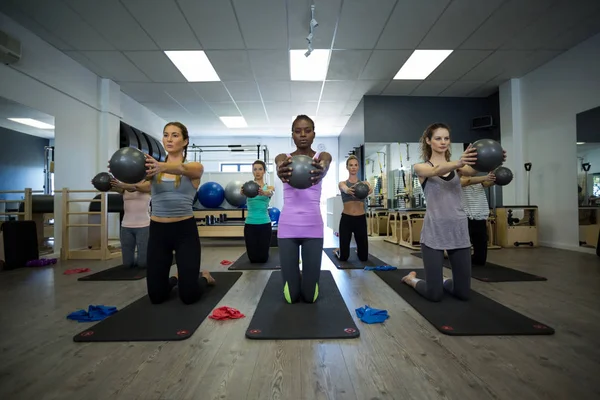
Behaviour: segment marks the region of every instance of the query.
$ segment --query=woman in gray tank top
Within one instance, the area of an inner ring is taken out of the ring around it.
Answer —
[[[458,161],[450,161],[450,128],[440,122],[427,127],[421,139],[421,150],[424,163],[415,164],[414,169],[419,178],[427,203],[427,208],[420,239],[425,275],[425,279],[418,279],[414,270],[403,278],[403,282],[411,286],[424,297],[432,301],[440,301],[444,290],[463,300],[468,300],[470,294],[471,264],[470,242],[467,217],[462,207],[462,193],[460,176],[475,176],[477,172],[471,167],[477,160],[476,149],[469,145]],[[447,251],[452,268],[452,279],[443,279],[444,250]]]

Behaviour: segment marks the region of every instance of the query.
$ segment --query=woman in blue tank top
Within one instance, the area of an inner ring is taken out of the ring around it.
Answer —
[[[269,251],[272,231],[271,222],[268,211],[269,202],[274,192],[274,187],[266,185],[264,181],[264,177],[266,170],[266,166],[263,161],[258,160],[253,163],[253,170],[254,180],[259,186],[258,196],[251,198],[247,198],[247,215],[245,220],[244,233],[247,254],[251,263],[266,263],[269,258]],[[243,195],[243,188],[241,192]]]
[[[462,207],[462,199],[461,176],[473,176],[478,173],[471,167],[477,160],[476,149],[469,145],[458,161],[450,161],[450,128],[441,122],[428,126],[421,138],[422,157],[425,162],[414,165],[414,171],[418,175],[427,203],[427,208],[420,239],[421,250],[426,280],[417,278],[414,270],[402,279],[426,299],[433,301],[441,301],[444,290],[463,300],[468,300],[470,295],[471,269],[471,255],[467,216]],[[452,278],[444,280],[443,273],[444,251],[448,253],[452,269]]]
[[[163,129],[163,145],[168,155],[165,162],[159,162],[150,156],[146,156],[147,178],[151,183],[151,218],[148,243],[147,276],[147,288],[149,297],[152,303],[161,303],[168,299],[173,286],[178,286],[179,297],[186,304],[194,303],[200,298],[209,284],[214,284],[214,280],[207,270],[200,273],[201,249],[197,227],[193,212],[192,206],[203,171],[203,165],[197,162],[187,162],[186,159],[189,136],[186,126],[178,122],[170,122]],[[179,275],[169,277],[174,253]]]

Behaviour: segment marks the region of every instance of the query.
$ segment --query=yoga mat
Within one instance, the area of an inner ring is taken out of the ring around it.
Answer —
[[[228,269],[231,270],[269,270],[280,269],[279,256],[279,247],[271,247],[269,253],[269,260],[265,263],[251,263],[246,252],[237,259]]]
[[[472,266],[472,273],[471,271],[472,278],[486,282],[508,282],[531,281],[547,281],[547,278],[540,276],[531,274],[492,263],[487,262],[485,266]],[[444,259],[444,267],[450,269],[452,268],[448,259]],[[422,259],[422,253],[410,253],[414,256]]]
[[[334,248],[325,248],[324,252],[338,269],[364,269],[365,266],[379,266],[390,265],[369,253],[367,261],[360,261],[356,253],[355,248],[350,248],[350,252],[348,260],[344,261],[340,261],[333,253]]]
[[[210,286],[197,303],[189,305],[184,304],[178,297],[177,287],[174,288],[169,299],[165,302],[160,304],[152,304],[147,295],[137,300],[104,320],[74,336],[73,341],[78,342],[144,341],[170,341],[183,340],[191,337],[200,324],[208,317],[220,301],[236,282],[242,274],[241,272],[210,272],[216,281],[216,285]]]
[[[78,281],[122,281],[137,280],[141,279],[146,278],[146,268],[129,267],[127,266],[120,265],[115,267],[111,268],[89,275],[79,278]]]
[[[458,336],[501,335],[547,335],[554,334],[554,329],[538,321],[529,318],[475,291],[471,290],[471,298],[467,301],[459,300],[445,291],[441,302],[433,302],[424,298],[413,288],[400,280],[412,270],[410,269],[391,271],[373,271],[377,275],[437,329],[444,334]],[[424,270],[416,270],[418,278],[424,278]]]
[[[345,303],[330,271],[322,270],[319,283],[319,297],[315,303],[307,303],[301,302],[290,304],[284,301],[281,271],[273,271],[261,297],[246,333],[246,338],[260,340],[271,339],[276,340],[299,339],[347,339],[359,337],[359,331]]]

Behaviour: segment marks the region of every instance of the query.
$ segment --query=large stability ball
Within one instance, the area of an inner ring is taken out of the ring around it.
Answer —
[[[207,182],[202,184],[198,190],[198,199],[203,206],[210,209],[218,208],[222,203],[225,197],[224,189],[219,183],[213,182]]]
[[[496,178],[495,183],[500,186],[504,186],[508,184],[512,181],[513,177],[513,174],[511,170],[505,167],[502,166],[498,168],[493,172]]]
[[[143,180],[146,176],[146,158],[143,152],[137,149],[129,147],[123,147],[116,151],[111,158],[109,162],[110,171],[115,178],[120,181],[129,184],[135,184]]]
[[[502,146],[497,141],[490,139],[480,139],[471,145],[477,150],[477,159],[472,168],[480,172],[490,172],[502,165],[504,156]]]
[[[112,186],[111,185],[111,181],[112,177],[109,173],[105,172],[100,172],[102,173],[98,173],[92,180],[92,183],[94,187],[98,190],[102,192],[106,192],[110,190]]]
[[[246,196],[239,193],[244,183],[240,180],[236,180],[228,183],[225,189],[225,198],[229,204],[235,207],[240,207],[246,204]]]
[[[274,207],[271,207],[267,209],[269,214],[270,220],[276,224],[278,223],[280,215],[280,211],[278,208]]]
[[[313,160],[311,157],[303,155],[297,155],[292,157],[291,163],[288,166],[292,168],[291,172],[291,176],[287,177],[289,180],[289,185],[295,188],[300,189],[304,189],[308,188],[312,186],[312,181],[311,179],[314,175],[309,172],[312,170],[317,170],[317,167],[313,166]]]

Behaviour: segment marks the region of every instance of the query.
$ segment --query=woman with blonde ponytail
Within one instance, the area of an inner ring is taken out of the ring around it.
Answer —
[[[208,271],[203,271],[200,275],[201,247],[192,207],[203,171],[203,164],[196,162],[190,162],[186,160],[189,137],[187,128],[179,122],[170,122],[163,128],[163,145],[167,153],[166,162],[159,162],[150,156],[146,156],[147,179],[151,182],[152,207],[148,246],[147,273],[147,287],[150,300],[155,304],[165,302],[174,286],[178,286],[180,299],[187,304],[195,303],[203,294],[208,284],[214,284],[214,280]],[[174,251],[179,276],[169,276],[173,256]]]
[[[414,170],[418,177],[427,202],[427,208],[420,239],[421,249],[426,279],[418,279],[414,270],[403,278],[403,282],[414,288],[420,295],[431,301],[440,301],[445,291],[462,300],[468,300],[470,295],[471,265],[470,241],[467,216],[462,206],[461,176],[474,176],[477,172],[470,166],[475,164],[477,157],[476,149],[469,145],[458,161],[451,161],[451,151],[450,128],[442,123],[436,123],[427,127],[421,138],[421,153],[423,162],[414,165]],[[444,251],[448,253],[452,269],[452,278],[444,280],[443,273]]]

